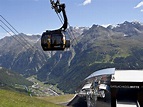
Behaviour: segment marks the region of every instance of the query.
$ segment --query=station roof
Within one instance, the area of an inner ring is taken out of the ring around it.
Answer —
[[[143,82],[143,70],[116,70],[114,75],[112,77],[111,81],[114,82]]]
[[[115,68],[106,68],[108,69],[104,69],[96,71],[90,75],[86,78],[84,79],[86,80],[96,77],[106,75],[113,75],[115,71]]]
[[[94,81],[98,82],[99,80],[98,79],[99,77],[101,81],[101,77],[107,77],[113,75],[115,71],[115,68],[105,68],[107,69],[103,69],[96,71],[83,80],[82,84],[77,88],[77,92],[78,91],[82,89],[89,89],[87,88],[91,87],[93,81],[96,82]],[[111,79],[111,78],[107,78],[110,79],[109,82]],[[106,80],[106,82],[107,81],[109,80]]]

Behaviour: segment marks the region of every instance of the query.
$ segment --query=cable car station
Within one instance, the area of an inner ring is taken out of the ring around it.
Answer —
[[[78,87],[76,96],[70,101],[68,105],[73,107],[77,107],[81,106],[80,104],[81,101],[82,107],[143,107],[143,70],[115,70],[115,68],[106,68],[108,69],[104,69],[97,71],[96,71],[83,80],[83,83]]]
[[[118,70],[114,72],[116,73],[112,76],[110,87],[111,89],[111,107],[121,107],[125,106],[130,107],[143,107],[143,70]]]

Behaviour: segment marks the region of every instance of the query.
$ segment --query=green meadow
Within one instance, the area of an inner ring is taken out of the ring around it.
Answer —
[[[40,99],[33,97],[28,96],[23,94],[11,91],[0,89],[0,107],[63,107],[65,106],[54,104],[52,103],[47,101],[47,100]]]

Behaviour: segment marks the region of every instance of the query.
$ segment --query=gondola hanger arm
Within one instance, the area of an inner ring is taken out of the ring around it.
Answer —
[[[67,17],[65,9],[65,4],[61,4],[59,0],[57,0],[55,3],[54,0],[50,0],[52,8],[53,9],[54,9],[57,14],[61,13],[62,12],[64,18],[64,22],[62,27],[57,30],[65,31],[67,29],[68,23]]]

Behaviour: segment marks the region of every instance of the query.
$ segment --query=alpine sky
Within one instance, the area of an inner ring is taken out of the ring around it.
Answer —
[[[60,0],[61,3],[65,3],[66,5],[66,11],[68,19],[70,26],[78,27],[82,26],[83,27],[90,27],[94,24],[100,25],[104,25],[105,26],[111,24],[115,25],[116,24],[122,23],[125,21],[130,21],[128,22],[134,21],[138,21],[142,23],[143,23],[143,0]],[[1,15],[5,18],[20,32],[27,34],[41,34],[43,31],[51,29],[55,29],[61,27],[62,24],[54,10],[51,7],[50,0],[0,0],[0,15]],[[0,26],[0,39],[4,36],[9,36]],[[3,23],[1,22],[0,21],[0,25],[4,27]],[[2,20],[1,16],[0,20]]]

